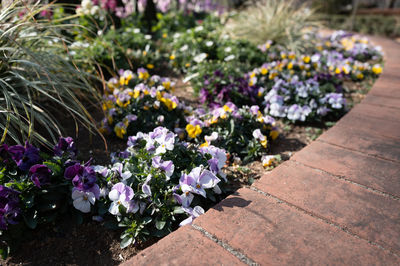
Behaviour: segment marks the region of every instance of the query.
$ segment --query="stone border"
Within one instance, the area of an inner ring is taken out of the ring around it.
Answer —
[[[371,37],[373,42],[383,47],[386,56],[384,72],[363,101],[355,107],[334,126],[309,145],[272,171],[266,173],[249,188],[242,188],[194,221],[193,225],[180,228],[121,265],[206,265],[313,264],[400,265],[400,45],[388,39]]]

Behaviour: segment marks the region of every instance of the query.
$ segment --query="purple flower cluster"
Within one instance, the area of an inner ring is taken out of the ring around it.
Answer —
[[[0,230],[7,230],[7,229],[8,224],[17,224],[19,221],[20,211],[21,213],[19,206],[19,193],[16,191],[6,187],[2,185],[0,185]]]
[[[230,101],[234,102],[239,105],[243,104],[256,103],[257,95],[258,91],[255,86],[251,85],[250,84],[248,75],[239,78],[231,76],[217,69],[212,76],[205,75],[204,78],[203,87],[200,91],[200,99],[199,97],[201,103],[207,103],[211,107],[216,107],[221,106]],[[222,79],[225,82],[221,82]]]

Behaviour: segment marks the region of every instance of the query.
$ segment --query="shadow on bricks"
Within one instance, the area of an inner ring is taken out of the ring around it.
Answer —
[[[232,196],[228,198],[227,198],[218,204],[212,209],[214,209],[218,211],[224,211],[225,206],[226,207],[229,208],[240,207],[242,208],[247,206],[252,202],[248,200],[246,200],[238,196]]]

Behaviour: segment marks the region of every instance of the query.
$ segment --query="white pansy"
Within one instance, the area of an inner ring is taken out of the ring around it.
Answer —
[[[95,197],[94,193],[90,192],[87,192],[76,190],[75,189],[72,193],[73,205],[76,209],[84,213],[88,213],[90,212],[91,204],[94,205],[95,201]]]

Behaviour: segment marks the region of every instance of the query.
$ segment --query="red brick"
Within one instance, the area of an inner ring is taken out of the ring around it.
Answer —
[[[369,104],[372,105],[385,106],[387,107],[400,109],[400,98],[385,97],[385,96],[374,95],[370,93],[371,94],[368,94],[362,102],[363,103]]]
[[[395,196],[400,197],[400,164],[377,158],[365,155],[335,146],[323,142],[315,141],[299,152],[292,157],[292,160],[300,162],[306,165],[326,171],[363,185]]]
[[[379,194],[359,186],[334,177],[326,173],[296,163],[291,161],[288,161],[262,177],[253,185],[261,190],[276,196],[288,202],[337,224],[364,238],[377,243],[400,254],[400,201]]]
[[[152,246],[146,249],[134,257],[122,264],[122,266],[137,265],[221,265],[245,265],[240,260],[211,240],[205,237],[198,231],[189,226],[184,226],[161,240]]]
[[[357,114],[358,116],[362,116],[371,117],[387,121],[400,122],[400,109],[398,109],[390,108],[382,106],[370,105],[365,103],[361,103],[357,105],[350,111],[350,115],[353,114]],[[400,98],[399,100],[399,106],[400,104]]]
[[[378,137],[385,137],[394,138],[400,139],[400,119],[397,123],[391,120],[384,120],[370,116],[368,114],[364,114],[355,110],[354,112],[352,111],[347,115],[340,120],[336,125],[336,126],[349,128],[350,130],[361,131],[365,132],[370,133]],[[380,113],[377,110],[376,117]]]
[[[238,190],[237,195],[229,197],[210,210],[204,215],[196,219],[194,223],[200,226],[234,248],[239,250],[243,250],[245,254],[261,265],[321,265],[325,264],[356,265],[371,265],[400,264],[400,259],[391,254],[372,245],[363,240],[346,233],[339,229],[311,216],[252,190],[246,188]],[[239,202],[240,207],[236,206],[235,202]]]
[[[385,75],[384,75],[378,79],[373,86],[373,88],[368,92],[374,95],[380,95],[388,97],[400,98],[400,77],[395,78],[395,76]]]
[[[318,140],[336,145],[361,152],[365,153],[367,155],[378,156],[382,158],[391,160],[400,161],[400,141],[390,138],[380,137],[373,133],[360,130],[356,129],[351,129],[344,126],[336,125],[320,136]]]

